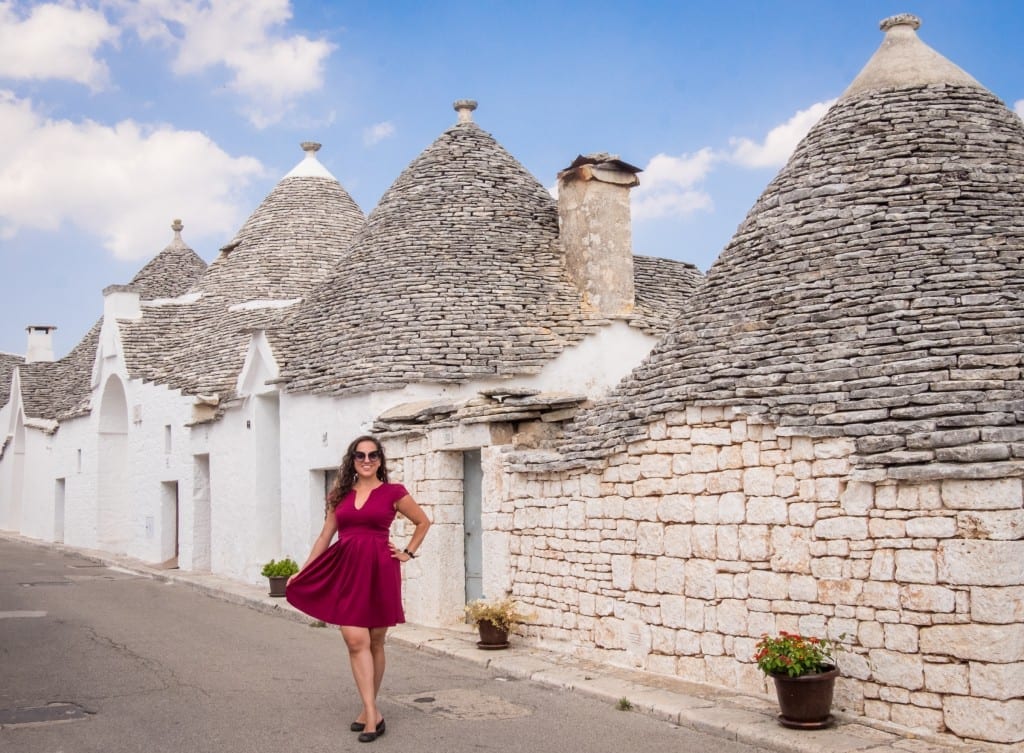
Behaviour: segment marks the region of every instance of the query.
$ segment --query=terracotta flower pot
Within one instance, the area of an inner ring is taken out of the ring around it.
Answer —
[[[269,596],[274,597],[284,597],[286,594],[286,587],[288,579],[288,576],[270,576],[268,578],[270,590],[269,591]]]
[[[832,721],[831,710],[835,680],[839,673],[837,668],[829,667],[827,671],[794,677],[772,674],[780,709],[779,721],[783,726],[800,729],[818,729],[828,726]]]
[[[477,624],[480,637],[480,641],[477,644],[478,648],[488,650],[503,649],[508,647],[508,631],[501,628],[490,622],[481,620]]]

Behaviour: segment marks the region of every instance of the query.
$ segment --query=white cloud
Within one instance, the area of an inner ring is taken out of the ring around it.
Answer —
[[[763,143],[757,143],[747,138],[738,138],[730,139],[730,144],[734,147],[730,158],[742,166],[754,168],[769,167],[781,167],[786,163],[798,143],[837,100],[833,99],[824,102],[816,103],[804,110],[799,111],[787,121],[769,131]]]
[[[18,16],[13,2],[0,2],[0,77],[15,79],[55,79],[71,81],[84,85],[95,91],[105,88],[109,83],[109,71],[105,63],[96,57],[98,48],[105,44],[116,44],[120,33],[97,9],[65,3],[59,4],[47,3],[34,6],[27,16]]]
[[[146,259],[166,246],[170,239],[168,222],[177,216],[185,222],[189,239],[212,235],[222,239],[234,232],[244,219],[248,203],[240,191],[264,170],[257,160],[247,157],[232,158],[200,132],[175,130],[168,126],[147,126],[128,120],[110,126],[90,121],[49,120],[37,113],[30,100],[17,98],[13,93],[0,90],[0,143],[18,146],[0,151],[0,235],[11,239],[22,227],[53,231],[67,224],[97,238],[120,259]]]
[[[1024,99],[1022,99],[1017,101],[1014,105],[1014,111],[1022,118],[1024,118]]]
[[[195,74],[212,67],[225,66],[233,75],[228,87],[247,100],[243,110],[255,126],[264,127],[279,121],[300,97],[323,87],[325,61],[336,46],[324,40],[314,40],[300,34],[285,36],[276,32],[293,17],[289,0],[121,0],[125,21],[145,40],[161,40],[177,49],[172,69],[179,75]]]
[[[650,160],[640,177],[640,184],[632,193],[632,216],[638,220],[652,219],[669,216],[684,216],[699,211],[707,211],[713,208],[712,198],[699,185],[709,173],[716,158],[712,149],[704,148],[693,154],[686,154],[676,157],[660,153]]]
[[[370,146],[374,145],[385,139],[394,135],[395,131],[394,125],[389,121],[385,121],[364,129],[363,134],[363,141],[365,145]]]
[[[720,150],[709,146],[692,153],[676,156],[660,153],[651,159],[640,175],[640,184],[632,193],[631,209],[633,218],[640,221],[672,217],[685,217],[695,213],[714,210],[714,200],[704,186],[705,181],[714,169],[723,163],[742,168],[779,167],[785,164],[797,144],[832,105],[836,100],[828,100],[799,111],[783,124],[771,129],[761,144],[746,138],[730,140],[731,150]],[[557,199],[557,186],[548,189]]]

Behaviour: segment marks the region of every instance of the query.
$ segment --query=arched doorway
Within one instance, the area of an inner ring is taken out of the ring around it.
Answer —
[[[126,392],[121,379],[116,376],[110,376],[105,383],[100,404],[98,446],[97,545],[108,552],[127,553],[133,527],[131,512],[130,479],[128,465],[128,432],[129,422]]]

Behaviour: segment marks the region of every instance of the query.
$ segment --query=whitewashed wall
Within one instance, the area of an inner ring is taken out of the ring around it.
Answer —
[[[192,400],[162,386],[132,380],[127,384],[129,419],[128,463],[131,503],[129,517],[130,532],[128,554],[142,561],[155,564],[166,562],[173,557],[174,525],[172,491],[176,484],[178,497],[179,550],[187,549],[192,485],[191,476],[192,463],[190,441],[191,430],[186,425],[192,417]]]
[[[97,536],[98,505],[97,490],[97,436],[92,416],[84,416],[62,422],[55,438],[54,459],[54,478],[63,478],[65,482],[64,497],[64,542],[72,546],[95,549],[98,545]]]
[[[231,408],[215,423],[209,425],[207,445],[210,459],[210,482],[212,546],[212,571],[253,583],[265,582],[260,573],[263,563],[272,558],[281,558],[281,514],[279,468],[277,457],[267,468],[267,445],[276,446],[279,439],[272,435],[278,430],[275,422],[259,410],[256,400],[247,400]]]
[[[21,494],[24,460],[23,446],[24,442],[24,427],[20,420],[20,409],[16,393],[17,379],[13,380],[15,387],[12,391],[12,398],[0,411],[0,426],[3,426],[5,437],[9,437],[3,457],[0,461],[0,529],[16,531],[20,525],[21,511]]]
[[[545,365],[539,374],[515,379],[515,385],[555,392],[560,391],[587,395],[593,397],[604,395],[635,368],[650,352],[657,342],[656,338],[644,334],[621,321],[613,321],[610,325],[603,328],[577,345],[567,349],[557,358]],[[476,389],[507,384],[507,381],[482,382]]]
[[[53,471],[53,435],[41,430],[27,427],[24,434],[24,462],[21,489],[20,520],[15,521],[19,529],[24,535],[41,539],[52,540],[54,526],[53,501],[54,476]]]

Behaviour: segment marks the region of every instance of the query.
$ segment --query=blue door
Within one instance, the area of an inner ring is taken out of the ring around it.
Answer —
[[[481,454],[479,450],[470,450],[463,453],[464,486],[463,490],[464,524],[465,597],[468,602],[483,598],[482,581],[482,479]]]

